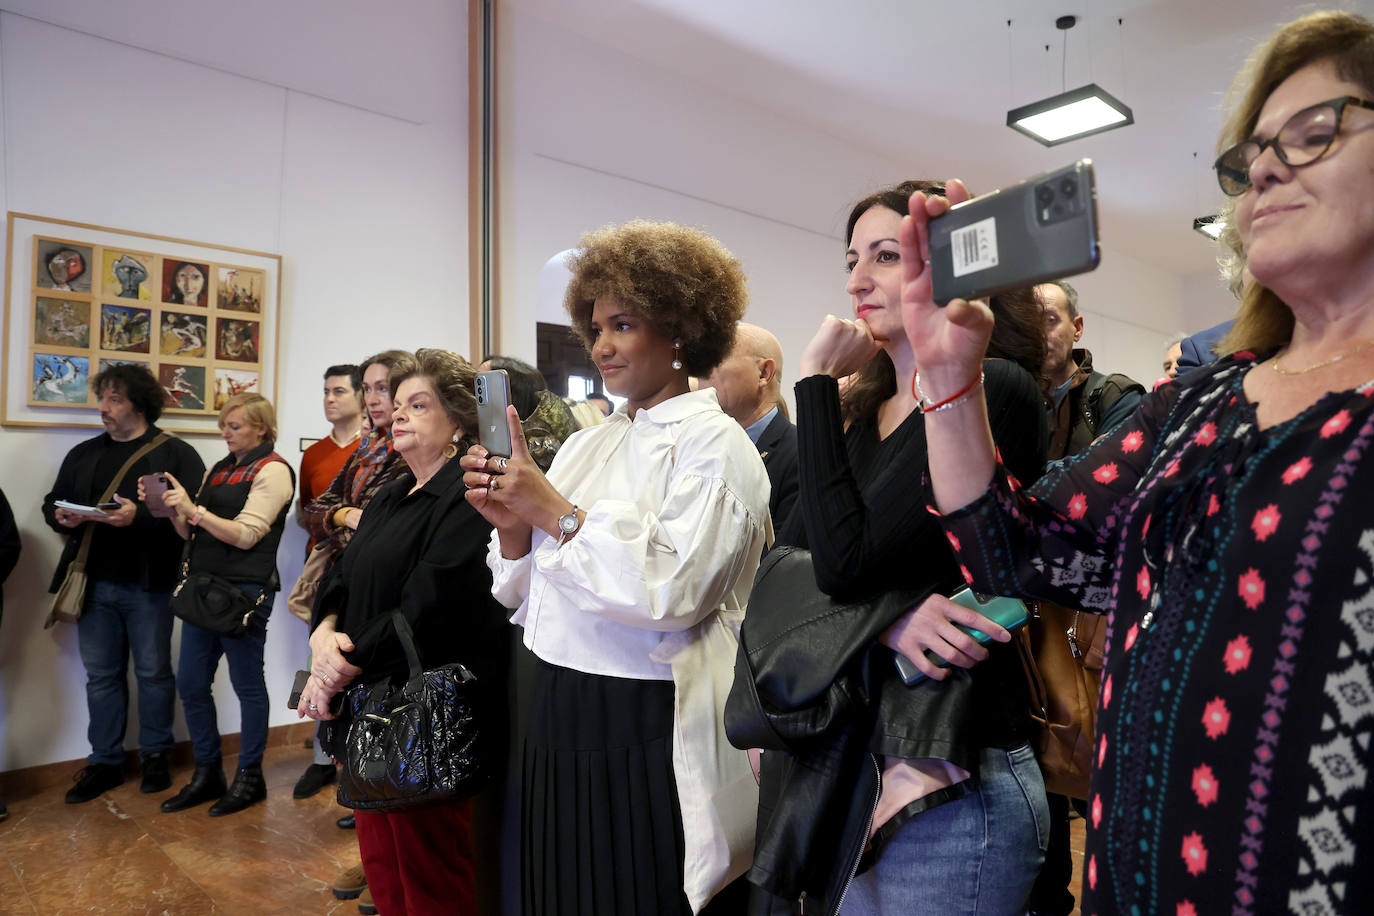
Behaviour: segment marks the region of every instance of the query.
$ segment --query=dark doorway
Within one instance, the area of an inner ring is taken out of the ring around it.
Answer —
[[[604,393],[601,376],[581,342],[569,326],[541,322],[537,323],[537,368],[543,375],[550,390],[563,397],[569,396],[569,379],[576,376],[585,379],[591,384],[586,393],[572,392],[571,397],[575,400],[581,400],[591,393]]]

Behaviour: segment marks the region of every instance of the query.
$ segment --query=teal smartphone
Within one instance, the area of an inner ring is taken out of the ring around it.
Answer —
[[[951,601],[982,614],[1009,631],[1013,631],[1027,623],[1029,616],[1027,606],[1019,599],[1008,597],[982,595],[967,587],[950,596]],[[906,655],[897,651],[894,656],[897,669],[904,682],[910,687],[927,677]],[[989,642],[991,638],[987,633],[961,624],[955,624],[981,644]],[[950,663],[933,652],[926,651],[927,660],[940,667],[948,667]]]

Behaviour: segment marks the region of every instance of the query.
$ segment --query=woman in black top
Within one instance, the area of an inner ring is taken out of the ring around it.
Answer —
[[[882,637],[930,672],[930,681],[909,689],[897,676],[890,650],[876,645],[867,655],[876,702],[883,691],[937,691],[941,702],[907,704],[915,721],[854,724],[870,731],[867,749],[882,770],[880,796],[872,801],[871,854],[841,895],[844,913],[1019,912],[1043,857],[1046,812],[1042,781],[1029,745],[1025,679],[1006,630],[946,599],[964,583],[937,521],[926,511],[924,413],[941,405],[918,401],[914,359],[901,322],[898,229],[905,202],[913,190],[942,191],[927,182],[908,182],[860,201],[849,217],[848,284],[855,320],[828,317],[802,355],[796,388],[800,497],[778,543],[810,547],[818,585],[831,596],[853,599],[903,588],[929,596]],[[1028,480],[1038,476],[1045,457],[1044,415],[1036,379],[1045,350],[1039,310],[1028,289],[994,300],[1000,333],[983,364],[995,436],[1005,458]],[[765,757],[763,796],[786,811],[795,760],[770,751]],[[983,662],[971,671],[948,675],[922,657],[927,648],[952,661]],[[984,649],[954,625],[969,623],[998,640]],[[856,790],[846,785],[818,805],[851,804]],[[845,851],[828,867],[847,870],[860,864]],[[761,843],[770,839],[766,801],[759,828]],[[822,909],[840,907],[838,899],[822,901]]]
[[[312,638],[312,676],[299,701],[300,715],[329,720],[330,700],[355,680],[372,681],[407,675],[408,665],[390,615],[398,609],[411,625],[422,663],[427,668],[460,661],[487,687],[480,704],[484,717],[478,727],[490,749],[504,751],[506,614],[491,596],[491,575],[485,561],[490,525],[465,501],[461,470],[454,458],[476,441],[469,433],[477,428],[473,368],[459,356],[432,348],[416,352],[416,365],[393,373],[391,384],[396,406],[391,427],[395,446],[410,470],[376,494],[317,600]],[[365,874],[375,902],[383,913],[472,913],[476,912],[470,799],[398,814],[356,811],[356,825]]]

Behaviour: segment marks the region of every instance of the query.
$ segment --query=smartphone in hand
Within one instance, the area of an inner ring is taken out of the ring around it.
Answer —
[[[507,418],[507,408],[510,403],[509,380],[505,370],[496,369],[477,373],[474,384],[478,411],[479,441],[489,454],[494,456],[511,457],[512,446]]]
[[[1028,622],[1029,614],[1026,605],[1017,598],[983,595],[965,587],[950,597],[951,601],[982,614],[1009,631],[1013,631]],[[902,680],[910,687],[927,677],[906,655],[896,652],[895,663]],[[991,640],[990,635],[962,624],[955,624],[962,630],[972,636],[981,644],[985,644]],[[927,650],[925,654],[929,661],[940,667],[949,667],[949,662],[933,652]]]
[[[159,474],[149,474],[138,478],[144,489],[144,502],[152,516],[162,518],[169,518],[175,515],[175,510],[165,504],[164,496],[168,488],[168,481],[165,475]]]
[[[121,507],[119,502],[113,500],[92,505],[86,505],[65,500],[57,499],[53,502],[56,509],[61,509],[70,515],[75,517],[100,519],[105,517],[110,512],[117,511]]]
[[[297,709],[303,690],[307,683],[311,674],[309,670],[297,670],[293,684],[287,703],[288,709]]]
[[[1091,159],[1083,159],[1061,169],[1039,175],[1008,188],[993,191],[954,206],[929,223],[933,298],[940,306],[955,298],[976,299],[1014,288],[1018,288],[1095,270],[1100,260],[1094,172]]]

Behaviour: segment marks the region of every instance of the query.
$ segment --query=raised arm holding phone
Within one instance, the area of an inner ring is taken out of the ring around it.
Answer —
[[[1046,803],[1028,736],[1024,678],[1007,630],[977,611],[949,599],[964,583],[943,532],[925,509],[926,422],[943,410],[937,400],[963,397],[957,388],[936,396],[926,384],[925,366],[904,333],[901,282],[910,256],[898,243],[902,215],[912,191],[945,192],[937,182],[911,181],[870,194],[852,208],[847,224],[846,287],[852,317],[827,316],[805,350],[796,387],[799,497],[778,544],[808,548],[815,584],[840,603],[893,593],[919,595],[916,605],[875,640],[865,619],[841,637],[828,633],[809,646],[819,667],[862,639],[863,696],[826,741],[763,753],[757,862],[750,878],[777,909],[801,896],[828,912],[843,900],[845,913],[909,912],[921,889],[940,886],[960,911],[1014,912],[1021,909],[1042,857],[1036,827]],[[997,295],[1002,334],[993,344],[983,338],[972,356],[973,380],[986,375],[1002,451],[1028,477],[1038,474],[1044,462],[1045,430],[1037,380],[1044,357],[1043,320],[1029,287]],[[928,680],[909,688],[893,663],[895,648]],[[786,681],[792,671],[757,672],[758,681]],[[845,814],[857,810],[874,812],[868,825]],[[991,635],[985,647],[960,625]],[[985,829],[984,812],[1000,826],[991,834]],[[875,859],[873,867],[859,870],[860,855]],[[927,652],[954,665],[940,668]]]
[[[1353,14],[1323,11],[1287,23],[1259,48],[1236,80],[1214,170],[1228,206],[1224,242],[1253,274],[1218,360],[1146,395],[1133,416],[1026,490],[996,462],[981,397],[928,419],[932,489],[960,561],[983,591],[1034,596],[1111,615],[1099,710],[1086,845],[1083,912],[1208,912],[1267,909],[1345,911],[1374,895],[1374,850],[1365,816],[1374,794],[1370,781],[1337,777],[1367,770],[1368,716],[1355,717],[1348,685],[1374,671],[1374,642],[1367,638],[1374,499],[1368,487],[1374,416],[1374,21]],[[977,375],[977,353],[993,324],[984,305],[959,301],[937,306],[923,266],[931,218],[947,205],[915,194],[902,229],[904,319],[928,391],[936,398],[958,391]]]
[[[502,458],[480,444],[462,458],[469,501],[497,528],[487,552],[497,598],[510,609],[536,659],[525,738],[522,867],[526,914],[563,914],[740,912],[746,888],[737,880],[747,865],[757,791],[746,755],[725,742],[721,710],[732,676],[738,627],[768,528],[769,482],[762,461],[743,428],[720,409],[714,390],[690,391],[688,377],[708,375],[729,350],[746,298],[739,262],[715,240],[686,227],[639,221],[587,235],[573,265],[566,305],[609,391],[628,399],[605,423],[576,432],[560,448],[546,476],[528,455],[515,409],[506,414],[512,454]],[[597,900],[579,896],[578,888],[596,886]]]

